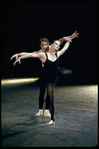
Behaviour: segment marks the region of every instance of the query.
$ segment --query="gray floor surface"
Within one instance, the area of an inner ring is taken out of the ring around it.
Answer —
[[[55,91],[55,99],[54,103],[55,107],[55,125],[47,126],[47,122],[49,122],[51,118],[47,118],[43,116],[39,117],[34,116],[38,111],[39,84],[34,83],[30,83],[28,84],[1,86],[1,145],[5,147],[95,147],[98,143],[98,85],[64,86],[57,86],[56,84]]]

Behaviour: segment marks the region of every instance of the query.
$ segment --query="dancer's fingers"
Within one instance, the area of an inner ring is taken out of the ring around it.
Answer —
[[[21,61],[19,61],[20,66],[21,65]]]
[[[13,56],[9,59],[11,60],[15,57]]]
[[[16,62],[14,62],[13,65],[14,67],[16,64]]]
[[[18,59],[18,55],[16,55],[16,61]]]

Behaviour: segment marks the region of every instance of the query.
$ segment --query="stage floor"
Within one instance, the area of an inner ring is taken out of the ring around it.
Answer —
[[[51,118],[47,118],[43,116],[39,117],[34,116],[38,111],[39,84],[35,82],[27,82],[26,84],[21,82],[21,84],[16,83],[3,85],[1,87],[1,142],[2,146],[7,147],[95,147],[98,143],[98,86],[96,85],[66,86],[62,86],[56,85],[55,90],[55,99],[54,103],[55,107],[55,125],[47,126],[47,122],[49,122]]]

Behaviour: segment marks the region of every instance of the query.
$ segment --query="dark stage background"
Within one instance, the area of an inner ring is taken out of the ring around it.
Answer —
[[[39,42],[40,38],[44,37],[48,38],[51,43],[53,39],[58,39],[64,36],[71,35],[75,31],[79,31],[79,37],[73,40],[69,48],[65,53],[60,59],[59,66],[64,68],[71,69],[73,73],[71,77],[76,80],[80,82],[97,83],[97,5],[94,1],[88,2],[61,2],[63,1],[57,2],[37,2],[39,1],[31,2],[27,1],[27,2],[12,2],[2,2],[2,35],[3,33],[2,40],[2,73],[1,78],[10,78],[33,77],[38,77],[41,65],[40,60],[36,59],[29,59],[23,60],[21,65],[17,64],[14,68],[13,61],[10,61],[10,58],[13,54],[21,52],[32,52],[40,49]]]

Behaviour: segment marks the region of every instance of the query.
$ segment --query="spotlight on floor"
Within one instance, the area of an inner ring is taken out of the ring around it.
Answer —
[[[31,83],[36,81],[40,78],[17,78],[19,79],[15,78],[17,79],[2,79],[1,82],[1,86],[5,86],[14,85],[18,85]]]

